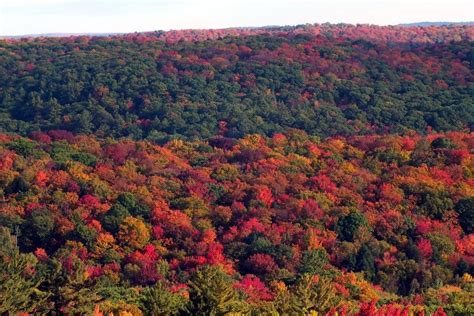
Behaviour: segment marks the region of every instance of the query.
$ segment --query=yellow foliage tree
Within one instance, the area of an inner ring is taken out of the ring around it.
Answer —
[[[150,239],[150,233],[148,228],[143,221],[139,219],[132,216],[127,216],[119,227],[118,240],[129,250],[134,250],[143,248],[147,244]]]

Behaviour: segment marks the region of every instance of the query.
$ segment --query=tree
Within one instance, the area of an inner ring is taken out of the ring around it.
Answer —
[[[421,194],[420,204],[419,208],[422,213],[434,219],[441,220],[446,212],[453,209],[453,203],[446,192],[432,191],[434,192],[425,192]]]
[[[257,277],[248,273],[235,287],[239,289],[244,292],[246,296],[246,300],[251,303],[259,304],[263,301],[272,301],[274,297],[270,291],[261,280]]]
[[[205,266],[195,272],[190,282],[190,299],[191,303],[190,308],[190,313],[194,315],[211,315],[209,316],[224,315],[233,312],[239,312],[243,313],[247,310],[247,306],[241,299],[238,292],[233,286],[231,278],[223,272],[222,272],[220,268],[215,266]]]
[[[420,166],[423,164],[427,164],[425,165],[431,166],[435,165],[436,161],[435,160],[435,155],[431,147],[431,144],[424,139],[422,139],[417,143],[415,148],[412,152],[410,158],[410,163],[416,166]]]
[[[456,148],[456,145],[448,138],[442,137],[438,137],[440,138],[436,138],[431,144],[431,147],[435,149],[452,149]]]
[[[275,306],[278,312],[282,315],[309,315],[315,312],[323,315],[329,311],[331,307],[337,306],[338,301],[336,296],[334,287],[330,279],[326,278],[315,278],[314,275],[308,274],[302,275],[294,286],[287,291],[286,288],[280,289],[276,297]]]
[[[326,272],[325,266],[328,264],[329,260],[327,252],[323,247],[318,249],[305,251],[301,260],[301,264],[299,270],[299,272],[303,274],[307,273],[312,274],[316,274],[320,275]]]
[[[21,176],[17,176],[7,188],[5,188],[5,193],[8,194],[20,193],[24,193],[28,191],[30,187],[29,183]]]
[[[267,254],[257,253],[250,256],[245,262],[245,266],[248,271],[257,275],[264,275],[276,272],[278,266],[272,256]]]
[[[24,157],[26,157],[30,156],[34,153],[36,145],[34,142],[27,140],[23,138],[19,138],[7,144],[7,148],[13,150]]]
[[[117,199],[117,204],[115,205],[121,205],[126,208],[131,215],[143,218],[144,219],[148,219],[149,217],[149,212],[150,210],[144,205],[140,203],[135,195],[129,192],[124,192],[119,195]]]
[[[92,280],[88,279],[88,276],[83,265],[79,264],[75,269],[75,270],[60,278],[62,284],[56,284],[57,290],[55,301],[61,311],[68,314],[83,314],[92,311],[95,305],[104,299],[99,292],[99,286]]]
[[[16,236],[11,235],[10,230],[4,227],[0,227],[0,314],[6,314],[29,313],[39,313],[46,308],[46,301],[49,294],[40,290],[42,279],[37,277],[34,271],[37,261],[35,257],[31,254],[21,254],[16,243]]]
[[[162,281],[158,281],[153,287],[148,287],[143,289],[140,296],[140,300],[144,310],[147,315],[154,315],[158,316],[163,315],[178,315],[186,310],[186,306],[188,302],[185,296],[185,293],[172,293],[167,289]]]
[[[468,234],[474,233],[474,197],[468,197],[458,201],[455,206],[455,209],[458,214],[458,220],[465,233]]]
[[[143,221],[137,218],[131,216],[127,216],[119,226],[118,239],[123,243],[126,248],[130,251],[138,249],[142,249],[148,242],[150,238],[150,233],[148,228]]]
[[[32,210],[28,216],[22,226],[22,230],[23,234],[21,237],[22,244],[28,248],[44,247],[45,248],[51,247],[52,243],[52,235],[54,230],[55,224],[54,218],[49,210],[43,208]]]
[[[433,251],[430,240],[425,238],[421,238],[416,244],[417,249],[419,254],[423,258],[427,260],[429,260],[431,257],[433,253]]]
[[[376,271],[375,264],[375,260],[372,248],[367,244],[363,244],[358,253],[357,252],[356,263],[356,270],[359,271],[363,271],[365,276],[367,280],[371,281],[374,279]]]
[[[439,264],[444,264],[447,262],[447,258],[455,251],[455,246],[454,241],[447,236],[443,234],[439,233],[431,233],[426,236],[431,241],[433,260]]]
[[[349,214],[340,218],[339,219],[336,225],[336,231],[341,239],[346,241],[353,242],[356,234],[362,226],[367,225],[367,221],[364,216],[364,215],[359,212],[355,211],[351,211]]]
[[[113,233],[117,233],[120,225],[124,219],[125,218],[130,215],[130,213],[128,209],[120,203],[115,203],[109,211],[104,217],[102,223],[103,221],[103,224],[104,228]]]

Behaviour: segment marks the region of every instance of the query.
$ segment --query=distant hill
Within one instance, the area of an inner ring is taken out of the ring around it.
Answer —
[[[464,25],[470,26],[474,25],[474,22],[472,21],[468,22],[420,22],[408,23],[398,24],[398,26],[409,27],[421,27],[438,26],[442,26],[457,25],[455,26]]]
[[[474,126],[473,97],[469,85],[474,79],[469,67],[472,59],[470,52],[473,35],[471,26],[440,26],[432,28],[337,24],[308,25],[290,27],[206,30],[188,30],[128,34],[106,37],[31,38],[27,41],[8,40],[0,45],[0,131],[26,135],[35,130],[65,129],[77,133],[90,133],[120,137],[146,138],[161,142],[173,137],[186,138],[207,138],[219,133],[231,138],[254,133],[270,135],[295,127],[317,136],[350,135],[364,133],[382,133],[415,130],[422,132],[429,128],[439,131],[460,130]]]
[[[56,38],[76,36],[86,36],[97,37],[118,36],[123,35],[123,36],[139,34],[147,34],[158,33],[165,37],[175,34],[203,34],[216,33],[230,35],[246,35],[258,33],[277,32],[292,32],[317,28],[332,28],[336,27],[351,28],[365,26],[369,26],[369,24],[359,24],[355,25],[344,23],[335,24],[329,23],[325,23],[321,24],[317,23],[313,24],[306,24],[281,26],[275,25],[271,25],[256,27],[233,27],[217,29],[187,29],[163,31],[164,30],[155,31],[133,32],[126,33],[120,32],[115,32],[109,33],[105,32],[91,33],[43,33],[35,34],[13,35],[8,35],[0,36],[0,39],[40,38],[42,37],[51,38]],[[426,22],[403,23],[398,25],[386,26],[370,25],[371,27],[380,29],[398,27],[418,27],[441,26],[474,26],[474,21],[462,22]]]

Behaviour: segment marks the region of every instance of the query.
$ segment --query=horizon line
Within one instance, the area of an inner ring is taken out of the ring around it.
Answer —
[[[384,27],[426,27],[439,26],[462,25],[469,26],[474,25],[474,21],[464,21],[460,22],[444,21],[422,21],[418,22],[412,22],[393,24],[361,23],[352,23],[340,22],[336,23],[328,22],[322,22],[294,24],[289,24],[281,25],[277,24],[260,26],[234,26],[210,28],[187,28],[165,29],[160,29],[141,31],[117,32],[53,32],[37,33],[13,35],[4,35],[0,34],[0,39],[14,39],[42,37],[59,37],[82,36],[93,36],[102,37],[132,34],[143,34],[157,32],[188,31],[222,30],[237,29],[259,29],[285,27],[294,27],[308,25],[344,25],[357,26],[362,25]]]

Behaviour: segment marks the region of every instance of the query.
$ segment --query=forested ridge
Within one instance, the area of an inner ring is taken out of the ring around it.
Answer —
[[[2,185],[0,210],[1,238],[8,241],[15,235],[15,242],[2,242],[3,273],[16,274],[17,288],[1,288],[3,297],[10,295],[16,299],[2,310],[54,311],[64,313],[88,312],[97,307],[106,312],[123,310],[133,313],[160,314],[172,313],[221,314],[226,311],[288,314],[355,312],[362,308],[360,315],[375,315],[377,308],[382,313],[434,311],[441,305],[448,312],[472,312],[472,280],[474,256],[473,223],[473,135],[459,132],[447,134],[334,138],[323,141],[295,130],[268,138],[254,134],[239,140],[225,138],[188,142],[173,140],[163,147],[146,142],[99,140],[62,131],[32,134],[32,140],[6,135],[0,137],[0,180]],[[20,249],[26,266],[4,258]]]
[[[470,315],[474,313],[474,158],[473,48],[474,26],[387,27],[322,24],[281,27],[155,32],[103,37],[0,39],[0,314],[107,315],[347,315],[367,316],[400,315]]]
[[[161,142],[174,138],[194,139],[211,137],[225,127],[225,136],[239,138],[249,133],[261,133],[270,136],[287,128],[299,128],[313,135],[325,136],[412,131],[425,132],[427,128],[442,131],[472,128],[474,120],[473,91],[473,27],[434,27],[433,35],[422,28],[370,28],[345,27],[340,30],[335,26],[333,31],[308,31],[266,32],[259,29],[256,35],[225,36],[214,39],[213,33],[156,33],[102,38],[76,37],[56,39],[47,38],[0,41],[0,113],[1,130],[25,135],[34,130],[64,129],[77,133],[94,133],[98,135],[127,136]]]

